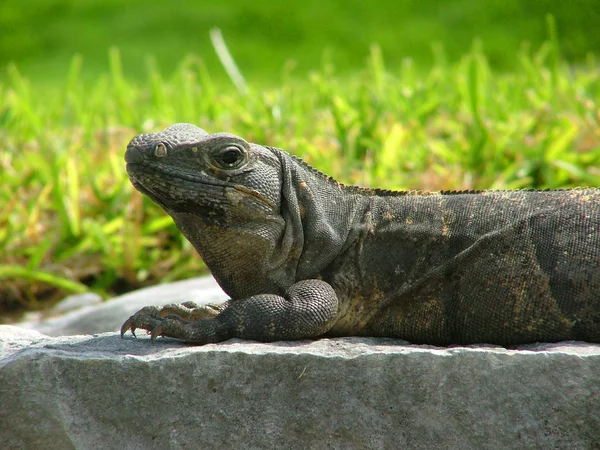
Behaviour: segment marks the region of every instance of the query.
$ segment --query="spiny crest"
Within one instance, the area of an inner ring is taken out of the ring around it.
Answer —
[[[301,158],[295,155],[290,154],[280,149],[274,149],[280,151],[290,156],[291,159],[306,169],[319,178],[329,183],[334,184],[341,189],[349,193],[354,194],[374,196],[374,195],[387,196],[411,194],[416,191],[397,191],[351,185],[344,184],[338,181],[331,176],[324,173],[309,164]]]
[[[353,185],[348,185],[340,182],[307,163],[305,160],[297,156],[275,147],[267,147],[272,150],[281,152],[289,156],[292,160],[306,169],[319,178],[329,183],[332,183],[348,193],[369,196],[384,196],[433,195],[437,195],[442,193],[446,195],[470,193],[478,193],[481,191],[446,191],[442,192],[417,190],[394,190],[368,187],[364,187]]]
[[[588,188],[583,187],[569,188],[547,189],[524,188],[513,190],[472,189],[452,190],[427,191],[421,190],[396,190],[357,186],[355,185],[348,185],[340,182],[309,164],[301,158],[276,147],[265,146],[273,151],[281,152],[289,156],[292,160],[306,169],[319,178],[329,183],[334,184],[343,190],[351,194],[371,196],[409,196],[413,195],[426,196],[442,195],[446,196],[453,195],[465,195],[482,194],[498,192],[509,192],[552,191],[583,190]]]

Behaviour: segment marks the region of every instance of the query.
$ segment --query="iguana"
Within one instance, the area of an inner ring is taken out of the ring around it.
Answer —
[[[175,124],[160,132],[135,136],[124,155],[132,185],[163,208],[173,219],[180,231],[195,247],[230,300],[218,305],[175,304],[141,309],[123,324],[120,334],[140,328],[150,331],[153,341],[158,334],[202,345],[235,337],[261,341],[291,340],[329,336],[372,336],[400,338],[414,343],[438,345],[486,343],[506,346],[541,341],[581,340],[600,343],[600,189],[435,192],[399,192],[343,185],[280,149],[250,143],[230,133],[210,134],[192,124]]]

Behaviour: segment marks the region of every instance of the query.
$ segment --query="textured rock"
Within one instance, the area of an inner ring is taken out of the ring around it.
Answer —
[[[19,326],[34,329],[48,335],[55,336],[98,333],[119,330],[124,321],[131,315],[143,307],[150,305],[164,305],[170,303],[179,303],[187,301],[194,301],[198,303],[210,303],[226,301],[228,297],[217,284],[213,277],[207,276],[160,285],[138,290],[115,298],[100,304],[95,304],[77,309],[61,316],[43,320],[34,320],[19,324]],[[58,311],[55,313],[63,313],[63,303],[67,298],[57,305]]]
[[[234,340],[195,348],[167,339],[159,339],[153,346],[147,338],[121,340],[114,332],[93,336],[48,337],[31,330],[5,326],[0,328],[0,442],[9,448],[361,448],[598,448],[600,444],[600,346],[580,343],[529,346],[519,350],[484,347],[435,348],[402,344],[402,340],[349,338],[264,344]]]

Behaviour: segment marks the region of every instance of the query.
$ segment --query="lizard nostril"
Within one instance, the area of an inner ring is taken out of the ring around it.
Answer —
[[[142,154],[137,147],[129,146],[128,147],[125,154],[125,159],[126,163],[137,163],[142,162],[144,158]]]

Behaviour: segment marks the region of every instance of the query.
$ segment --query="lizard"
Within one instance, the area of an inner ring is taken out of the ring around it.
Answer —
[[[130,141],[125,154],[126,170],[134,187],[162,207],[204,260],[211,273],[230,299],[224,303],[203,305],[190,302],[143,308],[125,321],[120,334],[144,328],[153,340],[160,335],[199,345],[237,338],[267,342],[345,336],[397,337],[414,344],[447,345],[491,344],[510,346],[528,343],[576,340],[600,343],[600,188],[581,188],[550,190],[395,191],[344,185],[281,149],[255,144],[229,133],[210,134],[191,124],[176,124],[156,133],[139,134]]]

